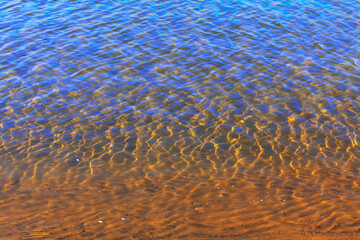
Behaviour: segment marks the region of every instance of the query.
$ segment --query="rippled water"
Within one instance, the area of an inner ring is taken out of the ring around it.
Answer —
[[[216,238],[303,239],[313,237],[337,239],[358,239],[360,228],[360,146],[360,1],[233,1],[229,0],[209,1],[144,0],[138,1],[23,1],[0,1],[0,238],[9,239],[65,238],[144,239],[205,239]]]

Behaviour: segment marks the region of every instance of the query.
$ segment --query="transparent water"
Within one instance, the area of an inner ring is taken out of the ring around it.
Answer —
[[[277,239],[282,236],[292,239],[311,237],[357,239],[360,228],[359,169],[360,145],[360,1],[343,1],[156,1],[24,1],[0,1],[0,237],[6,239],[66,238],[141,239],[176,239],[245,238]]]

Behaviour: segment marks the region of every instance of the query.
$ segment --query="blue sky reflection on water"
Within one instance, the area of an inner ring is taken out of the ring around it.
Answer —
[[[0,49],[2,73],[1,92],[4,114],[7,105],[14,110],[20,110],[23,104],[36,101],[53,102],[52,106],[63,105],[62,101],[84,107],[89,102],[97,105],[100,101],[120,114],[121,110],[115,107],[118,103],[127,109],[155,100],[158,108],[145,110],[144,115],[151,112],[159,116],[163,114],[182,118],[181,109],[187,106],[190,113],[194,107],[191,100],[182,107],[169,108],[160,100],[149,96],[149,89],[158,89],[165,98],[179,100],[182,91],[189,93],[195,102],[207,102],[203,107],[212,105],[212,99],[225,102],[235,93],[248,108],[251,116],[253,110],[265,113],[277,108],[270,104],[277,101],[276,97],[289,98],[288,93],[292,93],[292,107],[281,119],[300,113],[304,110],[304,101],[310,101],[304,94],[318,95],[327,101],[328,110],[334,111],[337,102],[356,97],[359,90],[359,47],[359,26],[358,1],[349,2],[333,1],[206,1],[104,1],[100,2],[72,1],[42,2],[15,1],[4,4],[0,11],[2,16],[0,28],[2,45]],[[348,92],[343,94],[331,93],[334,88]],[[90,115],[101,114],[96,106]],[[15,116],[10,114],[5,118],[14,121]],[[36,115],[36,109],[28,110]],[[308,108],[309,112],[319,110]],[[211,114],[222,116],[215,111]],[[133,91],[137,86],[140,91]],[[199,114],[195,109],[192,114]]]

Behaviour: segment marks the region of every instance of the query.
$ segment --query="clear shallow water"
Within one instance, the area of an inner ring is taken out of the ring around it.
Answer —
[[[287,236],[303,238],[307,236],[356,238],[360,227],[359,173],[360,139],[360,39],[360,2],[356,1],[276,1],[98,1],[59,1],[55,2],[3,1],[0,5],[0,204],[0,236],[4,238],[161,238],[242,238]]]

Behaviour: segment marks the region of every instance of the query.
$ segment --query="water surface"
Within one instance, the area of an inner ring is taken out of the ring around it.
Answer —
[[[109,239],[207,239],[216,238],[235,239],[301,239],[313,237],[335,239],[357,239],[360,226],[359,168],[360,164],[360,26],[359,1],[191,1],[124,1],[24,1],[0,1],[0,238],[9,239],[98,238]]]

